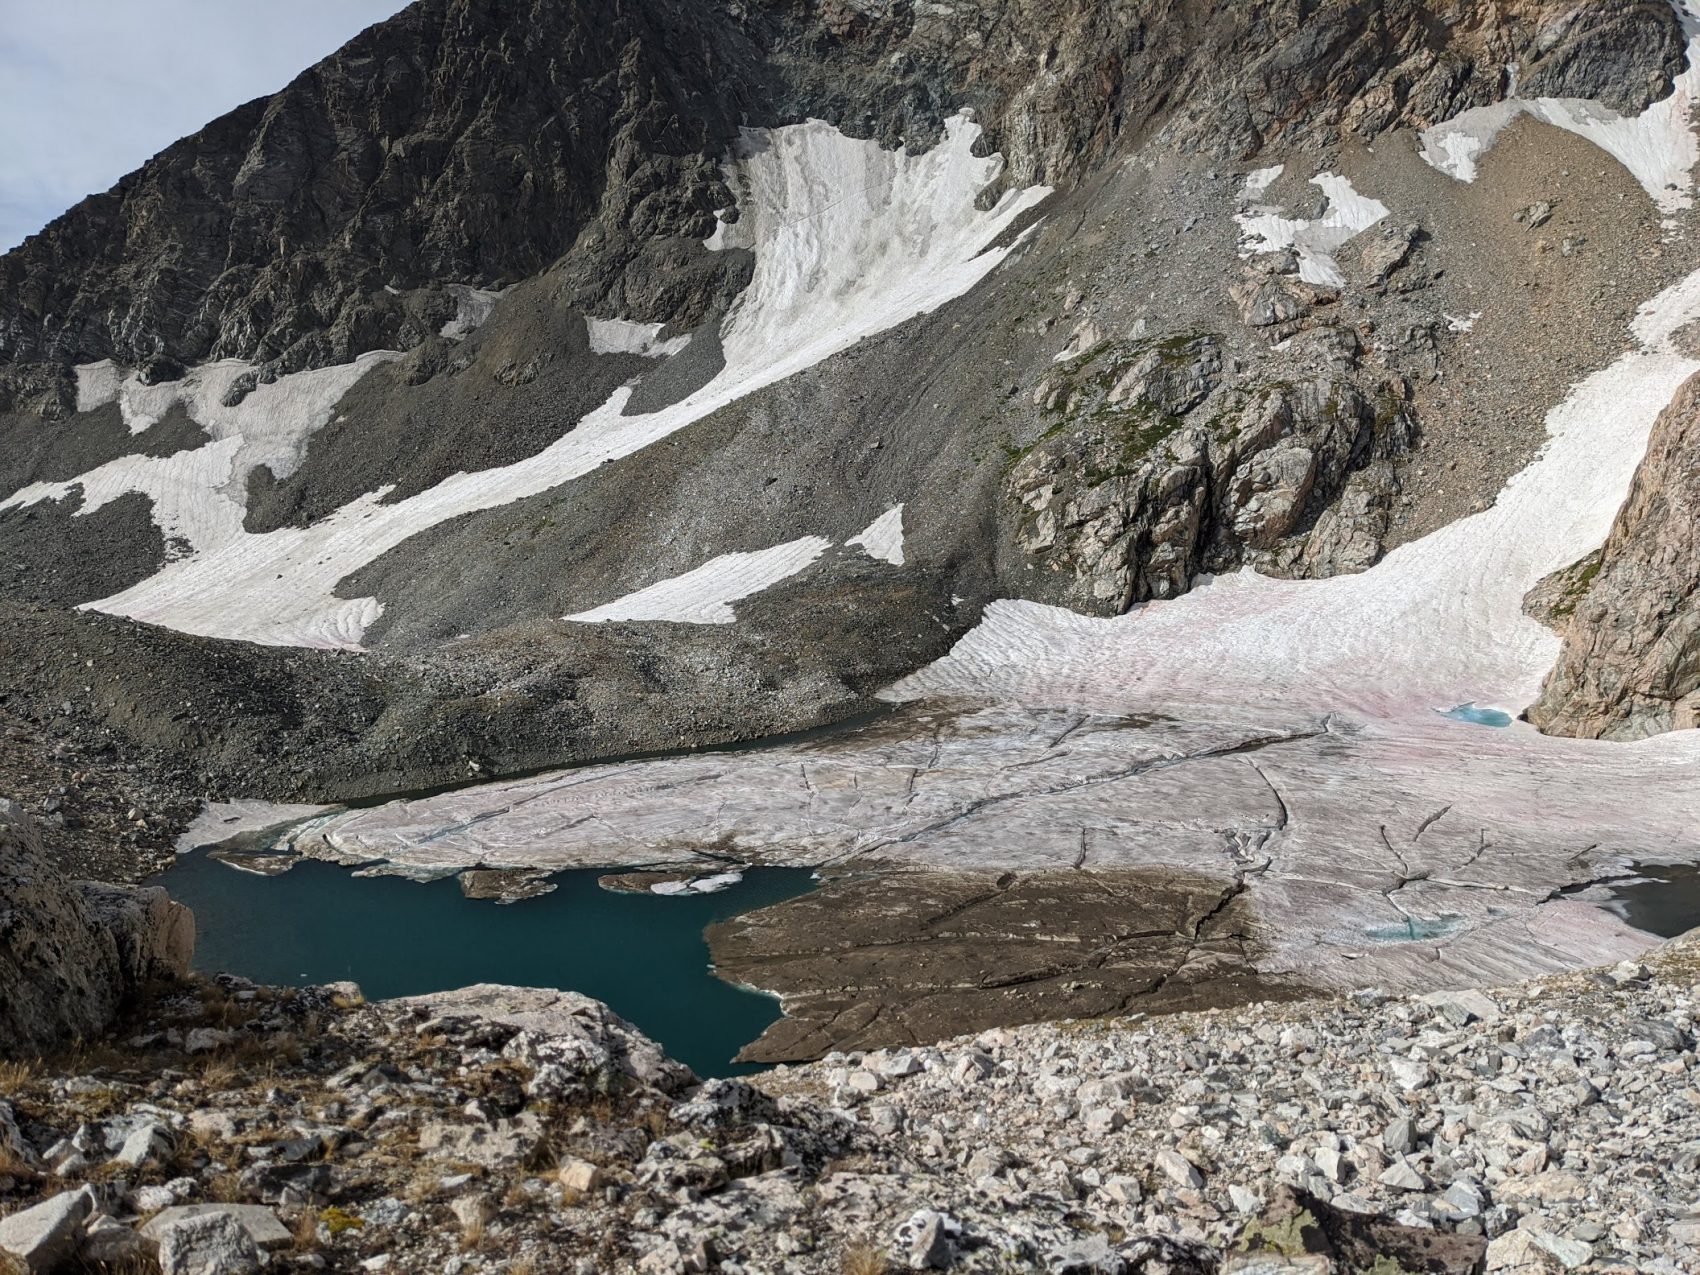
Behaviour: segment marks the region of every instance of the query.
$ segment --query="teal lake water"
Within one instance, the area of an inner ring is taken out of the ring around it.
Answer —
[[[1471,724],[1497,728],[1505,728],[1510,726],[1513,720],[1510,714],[1498,709],[1482,707],[1472,702],[1458,705],[1451,709],[1441,711],[1441,715],[1451,719]]]
[[[206,973],[228,972],[273,985],[303,985],[351,979],[372,999],[421,994],[485,982],[570,989],[603,1000],[703,1076],[728,1076],[759,1070],[730,1060],[781,1016],[777,999],[733,986],[713,975],[703,931],[712,923],[801,895],[815,886],[807,869],[750,869],[742,882],[718,893],[677,897],[611,892],[597,885],[600,869],[554,874],[555,892],[510,904],[467,899],[454,879],[419,883],[395,877],[361,878],[334,864],[307,860],[275,878],[233,869],[198,851],[185,856],[154,881],[195,911],[198,931],[195,967]]]

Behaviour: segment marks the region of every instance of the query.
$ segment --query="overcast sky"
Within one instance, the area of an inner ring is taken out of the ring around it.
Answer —
[[[90,193],[104,190],[166,146],[246,100],[274,91],[357,32],[403,8],[407,0],[0,0],[0,252],[10,248]]]

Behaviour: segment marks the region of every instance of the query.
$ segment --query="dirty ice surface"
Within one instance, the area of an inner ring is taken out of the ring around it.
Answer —
[[[665,325],[661,323],[640,323],[622,319],[586,318],[587,334],[591,351],[600,354],[633,354],[645,357],[664,358],[682,351],[689,343],[690,337],[686,335],[664,341],[659,339],[659,334]]]

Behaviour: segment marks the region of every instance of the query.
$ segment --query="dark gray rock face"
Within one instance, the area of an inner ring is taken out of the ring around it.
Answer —
[[[1601,552],[1546,581],[1530,599],[1538,616],[1558,629],[1565,639],[1560,658],[1527,715],[1542,731],[1579,737],[1627,740],[1700,725],[1700,376],[1689,379],[1657,422],[1631,491]]]
[[[1520,63],[1529,92],[1565,92],[1633,110],[1664,94],[1683,57],[1680,27],[1670,6],[1638,0],[1501,4],[1467,0],[1200,7],[1177,0],[1132,8],[1089,1],[987,0],[955,6],[653,0],[611,8],[576,0],[421,0],[267,97],[221,117],[0,259],[0,407],[65,414],[75,397],[58,364],[111,357],[134,364],[239,356],[285,371],[343,361],[367,349],[415,347],[455,313],[453,299],[432,284],[513,282],[570,253],[587,301],[609,299],[634,317],[692,321],[706,313],[715,284],[671,269],[711,227],[711,210],[730,204],[716,166],[740,124],[771,125],[815,115],[887,143],[928,144],[946,115],[973,106],[1019,182],[1074,180],[1124,139],[1163,134],[1182,147],[1241,157],[1275,142],[1322,146],[1344,129],[1368,137],[1396,125],[1426,125],[1505,94],[1504,65]]]
[[[186,972],[194,944],[194,916],[159,889],[130,890],[92,883],[73,883],[51,866],[35,831],[12,802],[0,798],[0,989],[0,1055],[29,1056],[72,1038],[92,1037],[105,1030],[126,1000],[157,978],[178,976]]]
[[[665,0],[617,7],[546,0],[423,0],[303,74],[277,95],[249,103],[167,150],[106,194],[91,198],[0,262],[0,358],[10,362],[81,360],[111,355],[133,364],[166,352],[181,362],[234,355],[291,369],[342,361],[365,349],[415,346],[454,314],[454,300],[439,291],[416,298],[385,293],[386,284],[409,291],[439,280],[511,281],[536,272],[564,252],[599,213],[639,243],[708,233],[718,177],[713,162],[731,135],[739,85],[748,81],[750,51],[718,8]]]

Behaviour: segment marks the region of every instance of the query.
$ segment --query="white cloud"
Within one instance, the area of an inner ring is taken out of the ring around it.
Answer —
[[[404,0],[58,0],[0,0],[0,252],[8,249],[87,195],[105,190],[166,146],[245,101],[271,93],[364,28],[404,8]]]

